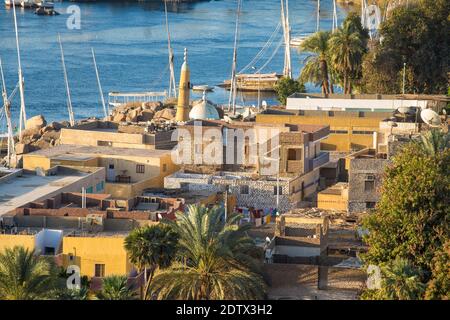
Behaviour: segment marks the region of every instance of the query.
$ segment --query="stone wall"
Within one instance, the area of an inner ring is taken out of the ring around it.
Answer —
[[[362,212],[368,210],[367,203],[375,203],[379,201],[380,195],[380,189],[385,168],[388,162],[386,159],[351,159],[350,163],[349,178],[349,205],[348,212]],[[369,176],[374,177],[374,189],[365,191],[365,182],[369,180]]]

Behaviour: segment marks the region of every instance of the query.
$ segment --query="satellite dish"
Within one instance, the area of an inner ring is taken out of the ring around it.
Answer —
[[[265,239],[267,243],[270,243],[271,241],[271,239],[267,236]]]
[[[441,120],[438,114],[432,110],[430,109],[425,109],[421,111],[420,115],[421,117],[424,122],[425,123],[432,127],[437,127],[441,125]]]
[[[228,123],[231,123],[232,121],[232,119],[228,116],[225,115],[223,118],[224,121]]]
[[[157,214],[158,220],[162,220],[163,218],[161,214],[159,213]]]
[[[263,100],[262,103],[262,107],[265,109],[267,109],[268,105],[266,100]]]

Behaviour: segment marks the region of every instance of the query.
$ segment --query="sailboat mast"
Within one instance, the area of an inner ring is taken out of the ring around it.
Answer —
[[[72,106],[70,90],[68,80],[66,68],[65,63],[63,48],[61,38],[59,34],[58,35],[58,40],[60,48],[61,54],[61,58],[64,76],[66,90],[67,96],[67,104],[69,116],[69,121],[71,126],[74,126],[75,122],[74,123],[74,118]]]
[[[13,12],[15,31],[16,43],[18,62],[18,68],[19,84],[20,100],[21,104],[20,113],[19,130],[20,135],[22,131],[22,127],[24,127],[26,122],[26,111],[25,107],[24,88],[24,81],[21,64],[20,48],[19,44],[19,40],[17,23],[16,12],[14,2],[13,3]]]
[[[232,71],[231,82],[229,102],[228,107],[228,111],[232,110],[233,116],[236,112],[236,103],[237,83],[236,79],[237,57],[237,46],[239,34],[239,23],[241,8],[241,0],[238,0],[237,15],[236,19],[235,32],[234,46],[233,55]]]
[[[320,0],[317,0],[317,9],[316,26],[316,31],[317,33],[320,29]]]
[[[103,109],[104,113],[105,119],[108,117],[109,113],[109,107],[107,108],[105,101],[101,84],[99,75],[98,68],[96,62],[95,53],[93,48],[91,48],[92,55],[93,59],[94,66],[96,74],[97,81],[99,92],[101,99]]]
[[[333,19],[332,32],[335,32],[336,31],[338,27],[337,14],[336,4],[336,0],[333,0]]]
[[[164,1],[165,9],[166,28],[168,40],[169,67],[170,74],[169,85],[169,97],[173,97],[176,98],[177,96],[176,87],[176,83],[174,69],[174,57],[173,50],[171,46],[171,40],[169,26],[168,17],[167,6],[167,2],[166,0]]]
[[[2,94],[4,105],[4,109],[7,122],[7,132],[8,136],[7,145],[7,152],[8,166],[11,167],[11,158],[16,156],[15,155],[15,148],[12,127],[12,125],[10,109],[10,103],[8,99],[6,85],[3,70],[1,57],[0,60],[0,71],[2,83]]]
[[[292,78],[291,58],[290,45],[291,40],[290,39],[290,34],[289,11],[289,5],[288,0],[286,0],[286,1],[285,5],[284,2],[285,0],[281,0],[281,7],[282,13],[281,15],[284,33],[285,45],[285,54],[284,73],[283,71],[284,76],[288,78]]]

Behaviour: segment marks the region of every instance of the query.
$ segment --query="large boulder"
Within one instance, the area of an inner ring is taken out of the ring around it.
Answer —
[[[155,102],[148,102],[142,103],[142,108],[145,110],[149,110],[155,112],[159,111],[163,109],[163,105],[162,102],[158,101],[153,101]]]
[[[176,115],[176,111],[173,109],[169,108],[165,108],[165,109],[159,111],[155,113],[155,115],[153,119],[155,121],[169,121],[174,120]]]
[[[37,115],[27,120],[25,125],[25,129],[31,129],[38,128],[38,130],[46,126],[47,123],[45,119],[42,115]]]
[[[120,122],[125,121],[126,117],[126,115],[121,113],[117,113],[119,114],[114,115],[113,121],[116,122]]]
[[[138,115],[140,110],[139,109],[136,109],[132,110],[127,114],[126,119],[127,122],[137,122],[138,118]]]
[[[41,128],[37,127],[31,127],[33,128],[28,128],[22,131],[20,136],[20,140],[22,141],[27,140],[27,137],[30,140],[37,138],[40,136],[40,132]]]
[[[151,121],[153,118],[155,114],[155,112],[151,110],[143,110],[141,114],[138,118],[138,120],[144,122]]]
[[[47,140],[45,141],[58,140],[60,137],[61,132],[59,131],[48,131],[43,134],[42,139]]]
[[[30,148],[29,144],[21,143],[17,143],[15,146],[15,151],[17,155],[28,153],[30,150]]]

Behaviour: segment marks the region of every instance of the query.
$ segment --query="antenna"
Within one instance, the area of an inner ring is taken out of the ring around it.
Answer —
[[[94,66],[96,74],[97,81],[99,92],[101,99],[103,109],[104,113],[105,119],[108,117],[109,113],[109,106],[107,107],[105,103],[104,97],[100,80],[98,69],[96,62],[95,53],[93,48],[91,48],[92,55],[93,59]]]
[[[26,118],[25,100],[24,95],[24,81],[21,64],[21,63],[19,40],[17,22],[15,6],[15,1],[12,1],[13,5],[13,13],[15,30],[16,44],[18,61],[18,65],[19,87],[21,107],[20,110],[19,131],[19,135],[20,135],[22,131],[22,127],[24,127],[27,119]]]
[[[61,58],[64,76],[65,83],[67,96],[67,104],[69,116],[69,121],[71,126],[74,126],[75,122],[74,121],[74,116],[72,106],[70,91],[67,74],[65,63],[63,48],[61,38],[59,33],[58,36],[58,40],[60,48],[61,54]]]
[[[441,124],[441,120],[438,114],[434,111],[430,109],[425,109],[421,111],[420,115],[423,121],[428,125],[432,127],[439,127]]]
[[[168,18],[167,5],[167,0],[164,1],[165,9],[166,28],[168,40],[169,65],[170,72],[169,87],[169,97],[173,96],[175,99],[177,96],[176,87],[176,83],[174,69],[174,55],[173,50],[171,46],[171,40],[169,26]]]

